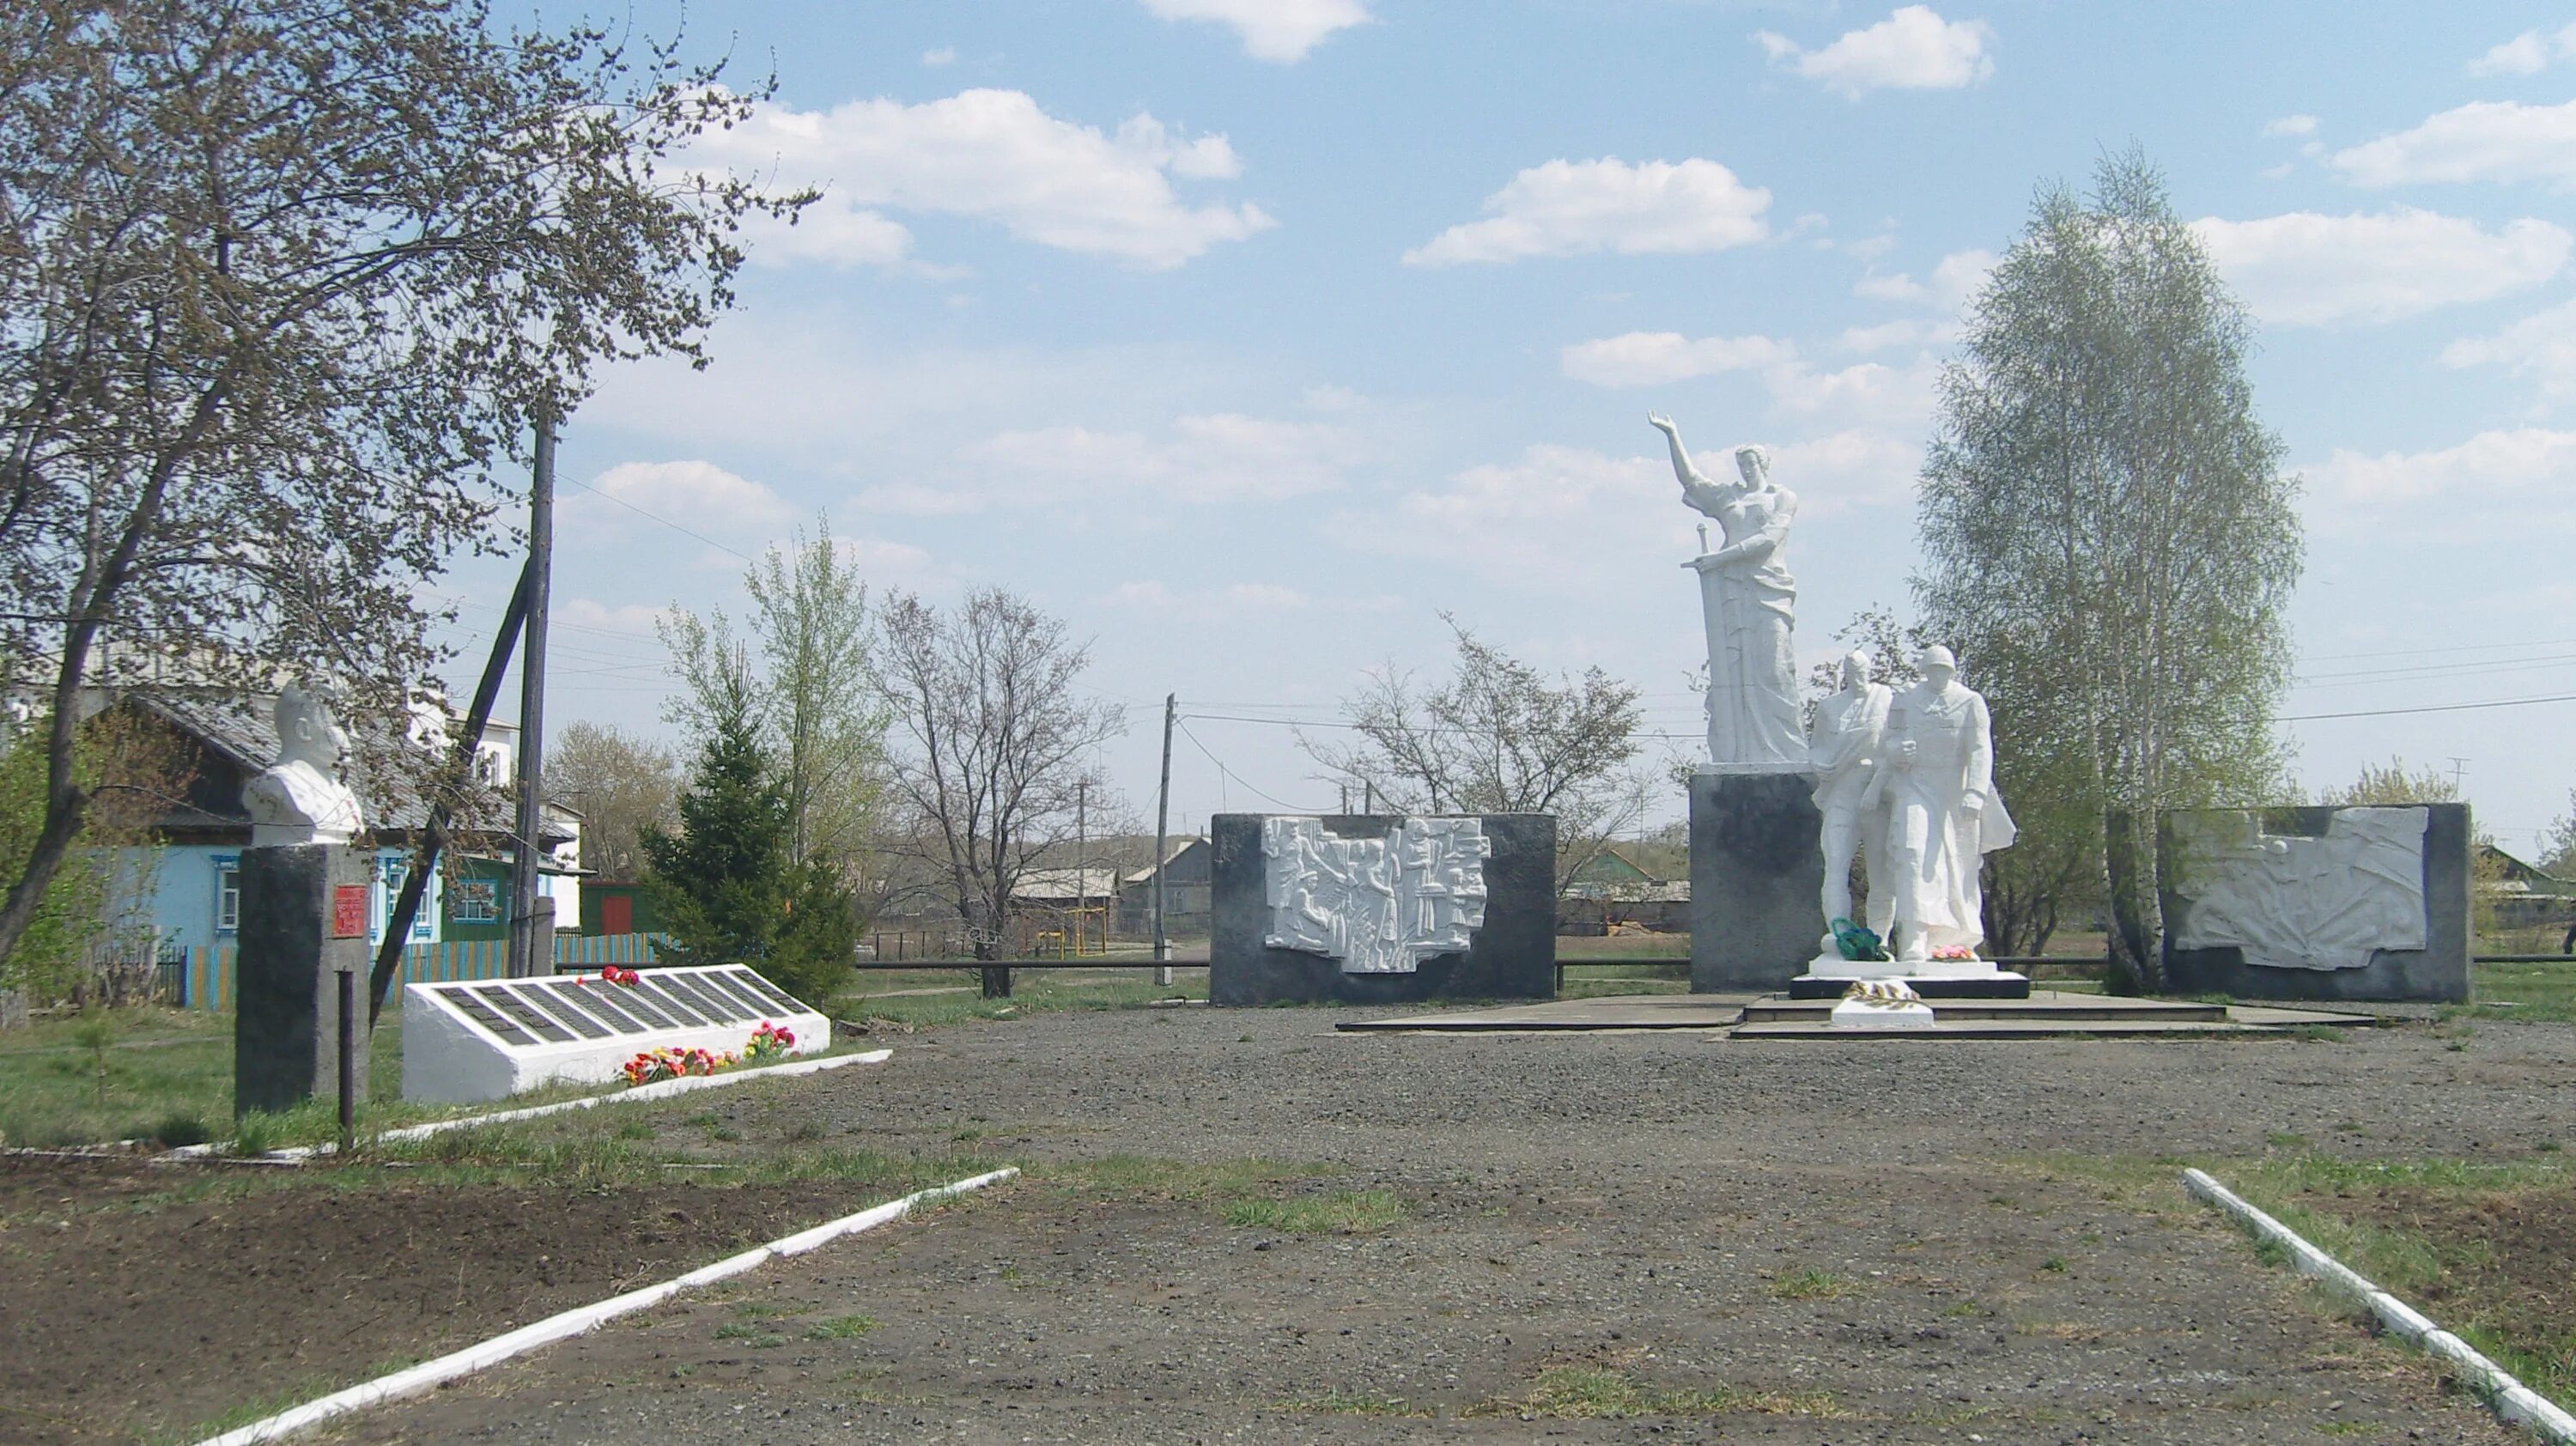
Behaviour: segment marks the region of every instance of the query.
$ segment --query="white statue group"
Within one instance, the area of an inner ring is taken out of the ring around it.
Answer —
[[[1734,449],[1739,483],[1714,482],[1694,467],[1671,419],[1650,413],[1649,422],[1665,435],[1686,503],[1719,523],[1724,542],[1687,563],[1700,576],[1708,645],[1709,772],[1813,772],[1824,859],[1822,910],[1828,925],[1858,923],[1848,879],[1856,852],[1866,875],[1866,926],[1880,939],[1893,939],[1896,968],[1878,965],[1878,974],[1922,975],[1963,965],[1982,970],[1981,856],[2012,843],[2015,829],[1995,791],[1990,719],[1984,697],[1956,681],[1957,662],[1946,646],[1927,647],[1914,662],[1922,680],[1901,694],[1871,680],[1872,658],[1856,650],[1841,660],[1841,690],[1817,706],[1812,739],[1801,726],[1792,627],[1795,585],[1783,555],[1797,497],[1769,480],[1769,452],[1758,445]],[[1849,959],[1835,932],[1826,933],[1816,972],[1867,978],[1869,963]]]

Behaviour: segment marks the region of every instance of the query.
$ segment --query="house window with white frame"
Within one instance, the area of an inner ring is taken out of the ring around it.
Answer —
[[[460,879],[455,882],[450,917],[457,923],[496,923],[500,917],[497,900],[497,881],[490,879]]]
[[[240,907],[239,860],[238,855],[218,855],[213,860],[215,875],[215,910],[214,929],[219,934],[229,934],[238,932]]]

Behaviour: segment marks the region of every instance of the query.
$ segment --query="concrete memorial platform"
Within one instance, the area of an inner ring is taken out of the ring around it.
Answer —
[[[1336,1028],[1349,1032],[1481,1033],[1682,1030],[1724,1031],[1728,1038],[2047,1038],[2086,1035],[2117,1036],[2279,1033],[2301,1026],[2368,1027],[2381,1021],[2367,1014],[2038,991],[2026,999],[1941,1001],[1933,1024],[1902,1029],[1860,1030],[1833,1027],[1830,1016],[1839,999],[1799,1000],[1778,993],[1609,996],[1344,1022]]]

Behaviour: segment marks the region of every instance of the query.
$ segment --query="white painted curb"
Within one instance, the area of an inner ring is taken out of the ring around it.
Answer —
[[[2576,1417],[2522,1384],[2458,1337],[2444,1330],[2397,1298],[2346,1267],[2202,1171],[2188,1168],[2181,1177],[2185,1192],[2225,1212],[2250,1231],[2288,1251],[2298,1272],[2321,1280],[2361,1304],[2385,1329],[2423,1350],[2455,1365],[2501,1420],[2524,1428],[2557,1446],[2576,1446]]]
[[[852,1054],[831,1056],[700,1076],[684,1076],[621,1090],[543,1105],[439,1120],[385,1131],[369,1138],[388,1142],[417,1139],[458,1129],[513,1122],[609,1104],[660,1099],[697,1090],[729,1086],[755,1080],[813,1073],[850,1065],[884,1063],[891,1055],[890,1048]],[[328,1142],[315,1146],[291,1146],[269,1151],[257,1158],[277,1162],[297,1161],[336,1151],[336,1143]],[[227,1147],[224,1143],[178,1147],[165,1152],[162,1158],[194,1158],[222,1153]]]
[[[768,1243],[662,1283],[570,1310],[444,1356],[318,1399],[195,1444],[199,1446],[245,1446],[274,1440],[333,1418],[413,1396],[552,1343],[589,1332],[610,1320],[649,1308],[687,1290],[746,1272],[775,1259],[806,1253],[839,1238],[898,1221],[917,1208],[1010,1179],[1020,1172],[1013,1166],[918,1192]]]

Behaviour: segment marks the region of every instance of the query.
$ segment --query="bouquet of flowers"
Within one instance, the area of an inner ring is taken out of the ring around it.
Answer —
[[[1932,949],[1930,956],[1933,960],[1952,962],[1972,962],[1977,957],[1973,949],[1965,946],[1943,946]]]
[[[789,1029],[764,1021],[753,1033],[744,1051],[745,1062],[757,1062],[784,1055],[795,1046],[795,1034]]]
[[[612,965],[603,965],[598,978],[608,983],[631,987],[640,984],[640,975],[637,971]],[[577,985],[585,985],[591,982],[589,977],[576,975],[572,982]]]
[[[668,1047],[638,1054],[624,1066],[622,1072],[630,1085],[639,1085],[692,1075],[710,1075],[737,1062],[736,1057],[730,1054],[718,1055],[702,1048],[677,1049]]]

